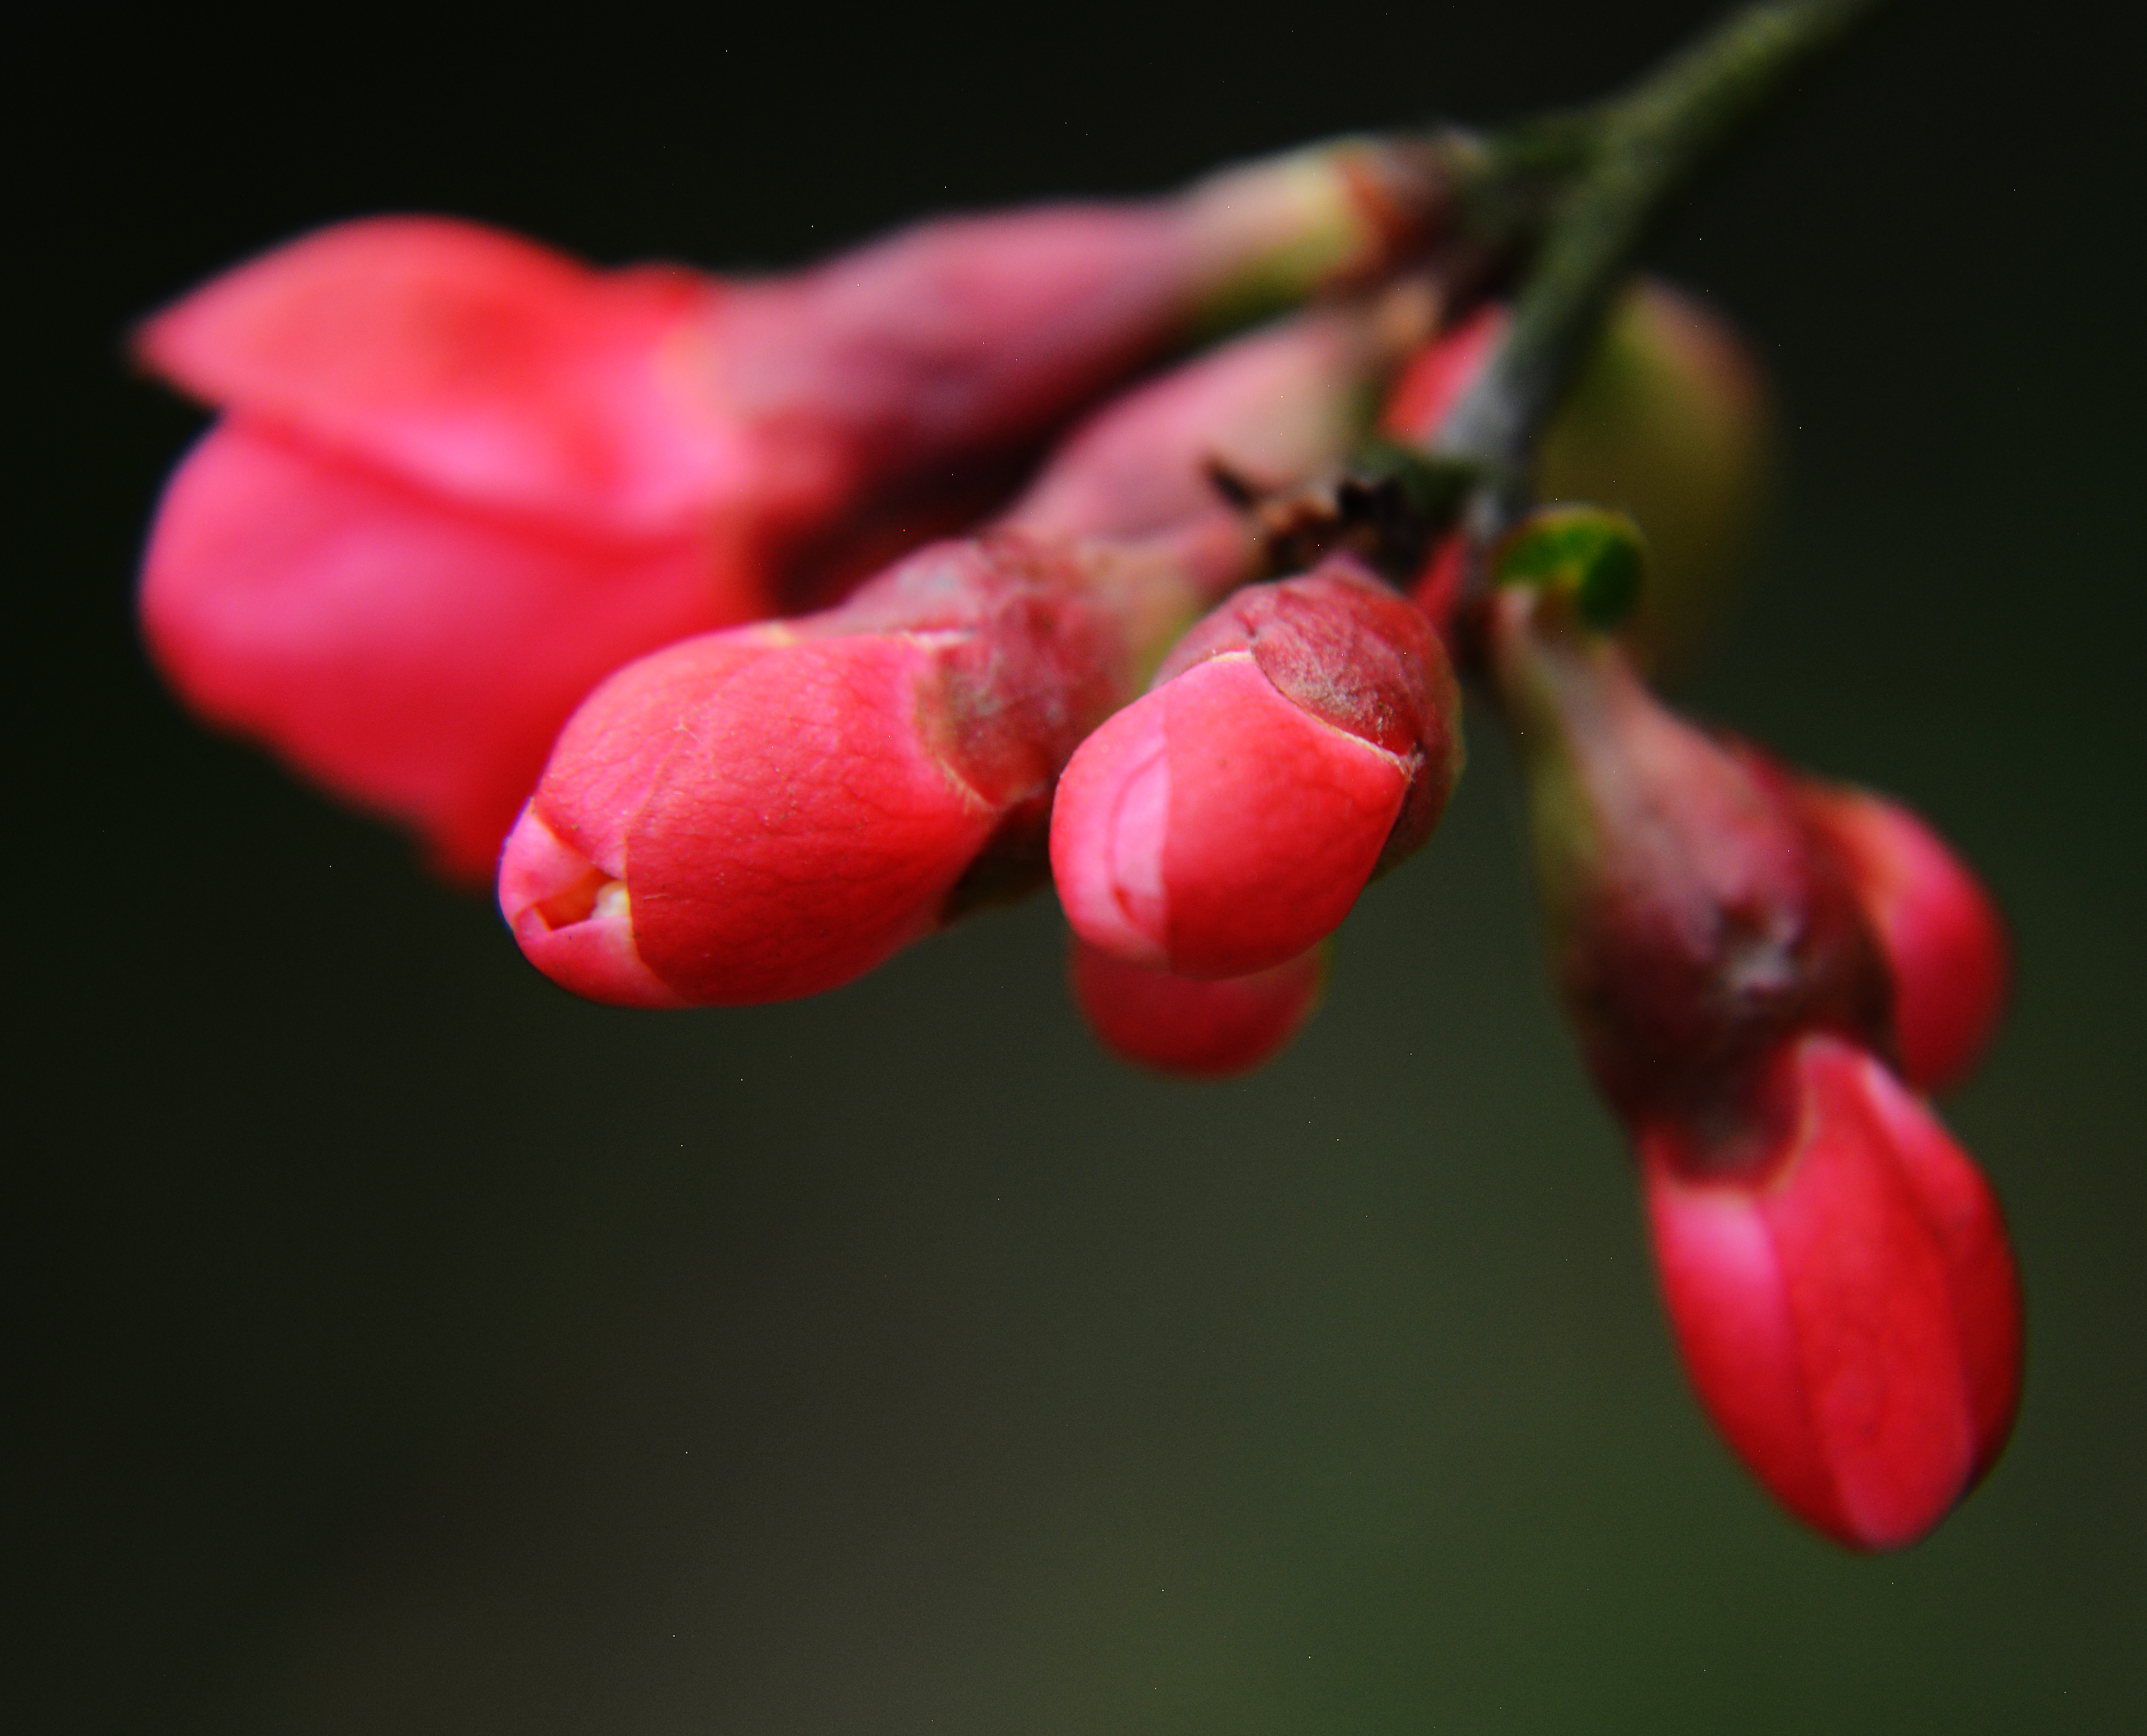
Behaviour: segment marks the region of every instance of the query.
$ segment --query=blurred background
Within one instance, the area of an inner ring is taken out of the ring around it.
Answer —
[[[781,268],[927,212],[1166,186],[1219,161],[1333,131],[1441,115],[1486,123],[1598,93],[1650,63],[1714,8],[1505,0],[1318,12],[1145,6],[389,13],[319,8],[243,28],[195,8],[85,19],[22,44],[16,78],[38,126],[18,160],[14,684],[25,699],[8,768],[27,905],[11,925],[18,1010],[10,1513],[20,1727],[79,1733],[932,1733],[2137,1730],[2147,1717],[2147,1016],[2143,1016],[2140,433],[2136,51],[2069,7],[1905,5],[1679,205],[1650,257],[1742,323],[1775,375],[1788,436],[1786,502],[1754,593],[1687,698],[1802,762],[1906,797],[1981,865],[2018,926],[2019,996],[1994,1058],[1946,1112],[2008,1201],[2032,1311],[2025,1409],[1997,1473],[1928,1543],[1896,1558],[1856,1559],[1797,1529],[1728,1458],[1684,1389],[1654,1302],[1622,1143],[1589,1093],[1541,978],[1511,760],[1487,714],[1444,834],[1352,919],[1326,1010],[1291,1053],[1249,1082],[1203,1088],[1138,1076],[1093,1048],[1066,1003],[1048,898],[948,934],[840,993],[780,1008],[644,1017],[576,1003],[524,968],[492,909],[425,880],[400,843],[181,716],[146,667],[129,619],[133,561],[160,479],[201,418],[126,370],[128,323],[227,263],[323,221],[383,209],[460,212],[600,259]]]

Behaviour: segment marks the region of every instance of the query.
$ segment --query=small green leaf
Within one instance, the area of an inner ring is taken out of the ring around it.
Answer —
[[[1590,507],[1560,507],[1539,510],[1509,536],[1495,553],[1491,567],[1495,583],[1554,587],[1569,593],[1582,620],[1600,631],[1610,631],[1627,618],[1637,604],[1645,580],[1646,545],[1637,524],[1624,514]]]

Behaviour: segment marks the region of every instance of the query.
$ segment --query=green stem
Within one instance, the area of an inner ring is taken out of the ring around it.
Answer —
[[[1634,89],[1596,110],[1594,141],[1587,163],[1555,203],[1503,338],[1485,370],[1439,432],[1435,456],[1478,468],[1484,480],[1469,505],[1469,531],[1480,547],[1499,535],[1528,509],[1536,439],[1595,340],[1604,316],[1649,223],[1665,201],[1736,128],[1777,96],[1791,77],[1842,38],[1884,0],[1773,0],[1743,8]]]

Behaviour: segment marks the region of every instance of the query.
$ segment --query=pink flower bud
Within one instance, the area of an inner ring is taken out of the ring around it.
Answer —
[[[1801,810],[1836,850],[1886,962],[1893,983],[1893,1033],[1904,1078],[1922,1090],[1939,1092],[1959,1083],[1974,1068],[1994,1037],[2006,1003],[2010,976],[2010,950],[2001,915],[1981,883],[1926,823],[1906,808],[1867,791],[1803,779],[1796,789]]]
[[[344,224],[293,243],[209,283],[143,328],[138,349],[148,367],[227,414],[174,478],[149,542],[142,609],[151,646],[176,687],[211,719],[258,739],[342,795],[410,824],[450,873],[483,871],[571,707],[611,668],[677,638],[763,615],[970,519],[1008,485],[1033,443],[1130,372],[1261,290],[1289,299],[1334,280],[1382,272],[1426,242],[1445,194],[1414,147],[1344,143],[1230,173],[1164,202],[1044,210],[928,224],[792,278],[733,284],[663,268],[599,273],[523,241],[452,220],[393,217]]]
[[[2022,1322],[2018,1284],[1998,1205],[1984,1178],[1925,1108],[1874,1058],[1829,1035],[1810,1034],[1779,1053],[1769,1080],[1775,1133],[1761,1158],[1718,1170],[1682,1128],[1643,1127],[1639,1145],[1660,1281],[1687,1367],[1708,1410],[1736,1452],[1782,1503],[1804,1521],[1854,1548],[1901,1548],[1929,1532],[1989,1468],[2006,1441],[2019,1394]]]
[[[1257,489],[1282,490],[1320,473],[1349,449],[1363,433],[1363,389],[1375,389],[1421,342],[1438,309],[1421,284],[1403,284],[1368,303],[1303,315],[1251,334],[1145,384],[1097,413],[1056,448],[1048,466],[1007,514],[1007,523],[1047,538],[1144,538],[1225,509],[1214,478],[1219,470]]]
[[[500,873],[503,909],[532,962],[578,993],[627,1004],[742,1004],[789,998],[833,988],[868,970],[943,919],[1003,828],[1013,855],[1039,831],[1057,767],[1123,691],[1127,651],[1118,623],[1092,596],[1070,559],[1011,535],[923,550],[839,609],[788,626],[762,626],[691,639],[633,663],[604,683],[568,723],[534,798],[509,839]]]
[[[1195,978],[1239,977],[1279,965],[1315,944],[1340,923],[1372,873],[1420,845],[1434,826],[1460,767],[1457,693],[1448,661],[1425,618],[1395,593],[1339,558],[1310,577],[1241,591],[1194,630],[1164,663],[1150,692],[1084,741],[1063,778],[1052,822],[1052,867],[1069,922],[1085,941],[1131,962]]]
[[[1068,980],[1077,1004],[1100,1043],[1123,1059],[1162,1072],[1199,1078],[1228,1078],[1261,1066],[1286,1047],[1316,1009],[1324,984],[1328,949],[1322,945],[1259,973],[1200,981],[1148,968],[1088,943],[1077,935],[1071,938],[1068,960]]]

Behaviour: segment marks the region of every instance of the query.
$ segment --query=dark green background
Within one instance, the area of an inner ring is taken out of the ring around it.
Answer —
[[[39,125],[18,158],[15,435],[13,822],[15,1363],[11,1701],[28,1728],[108,1733],[1139,1733],[2133,1731],[2147,1718],[2147,1313],[2143,984],[2138,45],[2067,6],[1909,6],[1675,213],[1654,253],[1744,323],[1775,372],[1790,433],[1788,506],[1763,584],[1694,698],[1802,761],[1909,797],[1981,863],[2018,924],[2021,989],[1995,1058],[1947,1113],[2007,1198],[2031,1302],[2029,1383],[2016,1441],[1988,1487],[1922,1548],[1854,1559],[1798,1530],[1729,1463],[1685,1393],[1656,1312],[1624,1160],[1540,985],[1509,758],[1487,718],[1443,837],[1364,901],[1324,1014],[1289,1056],[1251,1082],[1202,1089],[1136,1077],[1093,1049],[1063,1001],[1048,900],[937,940],[851,989],[794,1007],[654,1018],[579,1005],[524,968],[493,913],[421,878],[398,843],[185,721],[146,671],[128,619],[131,563],[157,481],[198,418],[123,372],[123,324],[224,263],[321,220],[386,208],[461,211],[599,258],[781,266],[927,210],[1166,184],[1224,157],[1434,111],[1485,121],[1592,93],[1640,68],[1709,9],[1512,1],[1299,11],[1071,7],[838,15],[806,7],[424,13],[294,13],[265,30],[176,8],[23,44],[13,83]]]

